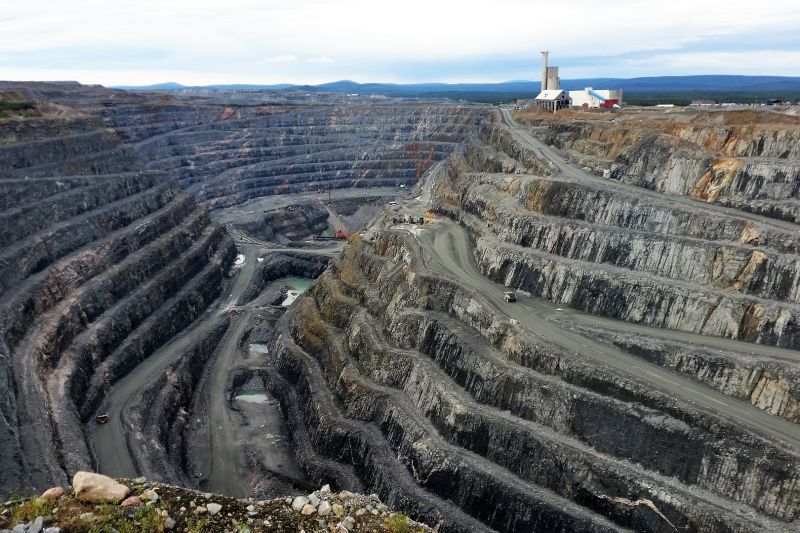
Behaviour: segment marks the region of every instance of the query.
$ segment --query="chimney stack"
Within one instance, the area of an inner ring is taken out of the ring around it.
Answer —
[[[541,51],[543,64],[542,65],[541,87],[541,91],[548,90],[548,57],[549,51]]]

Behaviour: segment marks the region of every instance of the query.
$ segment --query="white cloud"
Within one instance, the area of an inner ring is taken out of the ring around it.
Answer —
[[[314,57],[310,57],[305,59],[305,62],[310,63],[327,64],[334,63],[334,60],[326,56],[316,56]]]
[[[293,63],[298,61],[297,57],[293,55],[280,55],[264,59],[264,62],[269,63]]]

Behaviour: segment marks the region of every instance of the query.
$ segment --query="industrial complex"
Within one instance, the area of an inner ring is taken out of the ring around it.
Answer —
[[[561,89],[558,66],[548,66],[549,51],[542,51],[541,91],[534,100],[534,105],[543,109],[554,112],[560,109],[570,107],[593,108],[611,108],[620,107],[622,103],[622,90],[596,89],[589,87],[580,90],[572,90],[568,91]]]

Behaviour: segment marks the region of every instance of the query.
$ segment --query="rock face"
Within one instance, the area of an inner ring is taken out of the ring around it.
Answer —
[[[104,122],[100,96],[119,99],[122,105],[132,105],[140,98],[115,92],[54,84],[35,87],[30,96],[59,100],[67,111],[57,117],[44,116],[31,122],[0,121],[0,149],[2,216],[0,243],[0,354],[0,407],[3,413],[0,435],[4,450],[0,472],[1,491],[64,483],[70,473],[92,466],[93,458],[82,428],[92,417],[110,386],[170,337],[194,320],[218,296],[224,275],[235,254],[232,241],[192,199],[181,193],[174,179],[163,173],[142,171],[144,164],[122,137]]]
[[[73,476],[72,487],[78,499],[88,502],[101,503],[107,502],[116,503],[126,498],[130,492],[130,488],[117,482],[113,479],[106,476],[94,473],[80,471]]]
[[[659,115],[631,114],[610,122],[606,120],[551,121],[532,116],[521,119],[540,126],[539,135],[548,142],[566,150],[592,168],[611,170],[611,179],[666,193],[690,196],[704,202],[712,202],[795,222],[800,221],[800,155],[796,142],[800,126],[800,120],[795,116],[750,111],[718,112],[701,112],[694,111]]]
[[[477,261],[486,275],[503,283],[578,309],[636,323],[794,348],[800,346],[798,296],[800,269],[797,253],[800,242],[794,225],[728,209],[703,209],[701,203],[643,190],[620,177],[621,185],[578,171],[553,175],[518,177],[495,173],[465,174],[452,186],[458,190],[458,216],[477,236]],[[552,141],[545,129],[538,134]],[[560,123],[546,128],[560,128]]]
[[[547,161],[540,146],[498,118],[448,159],[436,190],[436,212],[461,224],[440,220],[427,229],[385,229],[373,242],[352,242],[297,305],[281,318],[262,376],[286,416],[298,462],[311,480],[376,491],[384,500],[448,531],[716,531],[794,530],[800,501],[800,450],[796,426],[797,352],[774,347],[797,347],[795,290],[797,237],[784,222],[753,221],[751,215],[625,187],[607,189],[600,177],[573,173]],[[607,318],[577,313],[526,296],[523,291]],[[517,304],[502,303],[504,287],[520,289]]]
[[[0,83],[0,89],[38,103],[29,120],[0,120],[0,418],[0,493],[25,492],[64,483],[77,470],[96,468],[101,461],[96,445],[96,415],[111,410],[111,426],[128,428],[127,437],[141,453],[137,460],[122,461],[125,468],[188,484],[185,427],[197,392],[224,395],[202,387],[223,338],[243,321],[229,319],[239,301],[230,302],[222,320],[204,321],[229,284],[225,281],[237,256],[234,237],[245,247],[282,248],[343,224],[362,225],[377,212],[346,203],[394,197],[454,150],[483,113],[472,106],[394,101],[342,105],[339,98],[299,107],[287,96],[283,105],[280,96],[251,94],[246,105],[228,105],[242,94],[177,97],[111,90],[68,83]],[[197,320],[205,322],[191,343],[184,345],[162,374],[131,393],[131,409],[116,412],[107,402],[114,386],[138,369],[161,365],[150,360]],[[329,259],[325,256],[288,254],[269,258],[240,302],[253,308],[274,302],[260,291],[282,273],[319,274]],[[267,213],[248,203],[235,212],[231,207],[266,197],[282,197],[298,209],[286,210],[279,200]],[[207,208],[233,212],[232,219],[209,214]],[[121,457],[130,455],[118,438]]]
[[[478,115],[473,109],[453,106],[367,105],[305,107],[300,109],[275,107],[238,108],[210,123],[173,134],[150,137],[137,146],[138,152],[149,162],[146,169],[167,172],[179,179],[181,185],[204,205],[212,208],[228,206],[266,195],[325,189],[413,185],[424,172],[448,154],[462,138],[464,128],[474,124]],[[124,114],[111,117],[117,129],[130,136],[138,135],[137,131],[122,126],[127,123]]]

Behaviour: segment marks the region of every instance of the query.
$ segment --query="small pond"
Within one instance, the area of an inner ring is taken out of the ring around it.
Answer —
[[[293,277],[286,277],[275,280],[276,283],[286,286],[289,288],[287,295],[281,305],[285,307],[291,305],[297,298],[301,294],[305,292],[313,281],[312,279]]]
[[[258,390],[242,389],[233,399],[250,403],[267,403],[269,399],[268,395],[265,392]]]

